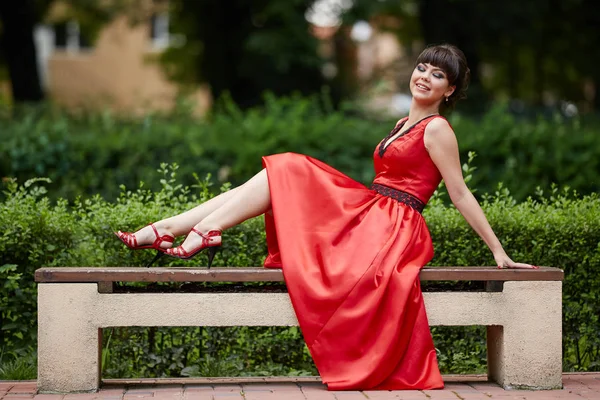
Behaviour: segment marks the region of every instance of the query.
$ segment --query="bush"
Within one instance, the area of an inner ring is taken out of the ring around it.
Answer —
[[[184,111],[170,115],[148,115],[141,119],[130,119],[115,116],[111,113],[70,115],[65,112],[42,108],[36,113],[30,112],[19,118],[0,118],[2,147],[0,153],[0,176],[13,177],[23,181],[35,176],[47,176],[54,182],[49,187],[51,197],[72,200],[83,194],[90,196],[97,193],[110,200],[116,199],[119,194],[117,182],[134,188],[143,180],[149,190],[160,190],[159,180],[153,180],[155,166],[162,162],[179,164],[183,185],[194,185],[193,172],[210,173],[222,182],[229,181],[237,185],[254,175],[261,167],[261,156],[286,151],[305,152],[317,157],[329,159],[332,165],[347,171],[358,180],[369,180],[372,176],[372,166],[355,160],[368,160],[373,152],[373,146],[389,129],[389,125],[355,118],[348,118],[342,113],[323,108],[318,98],[275,98],[268,95],[265,107],[242,111],[225,98],[216,111],[205,119],[198,119]]]
[[[550,118],[539,116],[534,119],[524,119],[514,116],[501,106],[496,106],[480,119],[465,118],[457,115],[451,120],[456,129],[463,159],[470,150],[481,156],[477,161],[478,171],[471,185],[481,193],[493,193],[497,182],[503,182],[514,198],[520,201],[535,193],[539,186],[548,192],[554,185],[571,188],[582,194],[600,193],[600,150],[599,122],[595,117],[568,119],[557,114]]]
[[[157,192],[142,187],[132,191],[123,186],[117,200],[111,203],[98,196],[77,200],[70,207],[64,199],[53,202],[46,198],[43,189],[31,181],[21,186],[8,179],[5,200],[0,203],[0,223],[3,239],[0,243],[0,271],[3,288],[0,304],[2,324],[0,345],[6,353],[27,355],[36,346],[36,287],[32,277],[37,268],[47,266],[104,266],[143,265],[152,255],[148,252],[129,252],[111,233],[117,229],[136,229],[151,221],[186,210],[211,197],[211,179],[198,180],[190,187],[181,185],[176,178],[177,166],[162,165],[159,171],[162,188]],[[515,259],[564,269],[563,305],[564,371],[599,370],[600,330],[600,300],[597,295],[600,291],[600,201],[596,194],[583,196],[554,188],[551,192],[517,203],[504,187],[488,196],[482,194],[484,211],[509,254]],[[113,329],[105,332],[104,359],[105,377],[174,376],[204,374],[312,374],[316,373],[297,328],[191,328]],[[445,205],[445,195],[438,191],[424,212],[435,244],[435,257],[430,265],[490,265],[494,260],[483,243],[468,226],[455,208]],[[456,328],[432,327],[443,373],[477,372],[485,368],[485,336],[482,328]],[[215,265],[260,266],[266,254],[263,219],[255,218],[225,232],[226,249],[215,261]],[[168,259],[166,265],[189,265],[185,260]],[[194,259],[194,265],[206,263],[206,259]],[[229,185],[223,185],[219,190],[227,190]],[[426,282],[423,290],[431,289]]]
[[[119,196],[118,182],[134,188],[143,180],[146,188],[156,191],[162,187],[152,171],[160,162],[179,163],[181,182],[185,185],[195,184],[192,172],[209,173],[220,182],[230,182],[237,186],[261,169],[261,156],[288,151],[303,153],[321,159],[359,181],[368,184],[374,176],[372,157],[376,145],[395,124],[395,120],[378,120],[344,109],[335,111],[329,106],[326,98],[275,97],[267,95],[264,107],[243,111],[226,98],[221,100],[213,112],[204,119],[195,118],[183,107],[168,115],[149,114],[141,118],[120,117],[108,112],[72,115],[62,111],[46,108],[34,109],[14,116],[0,115],[0,139],[4,145],[0,148],[0,176],[17,178],[22,181],[38,176],[47,176],[54,182],[48,186],[50,198],[65,198],[71,202],[78,196],[99,194],[111,201]],[[464,116],[458,113],[451,115],[450,120],[457,133],[463,160],[471,150],[480,155],[478,162],[479,170],[471,185],[481,193],[494,192],[496,182],[503,182],[519,202],[534,193],[537,186],[549,191],[551,183],[570,187],[585,195],[599,190],[600,137],[596,134],[600,123],[591,119],[540,118],[536,120],[517,119],[499,105],[479,119]]]
[[[66,262],[68,251],[73,247],[75,228],[75,219],[72,213],[66,209],[66,201],[61,200],[54,204],[44,197],[45,188],[32,186],[41,180],[33,179],[20,186],[11,180],[7,181],[6,200],[0,204],[0,283],[2,290],[0,297],[0,320],[2,328],[0,332],[0,347],[20,355],[28,353],[35,347],[37,319],[36,286],[34,280],[34,270],[45,265],[51,265],[54,260],[59,264]]]

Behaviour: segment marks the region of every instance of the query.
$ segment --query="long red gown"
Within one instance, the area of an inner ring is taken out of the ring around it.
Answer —
[[[417,209],[386,194],[387,188],[397,189],[415,197],[417,202],[427,203],[442,178],[424,146],[423,136],[426,125],[437,116],[431,116],[404,130],[402,136],[390,141],[406,122],[405,117],[377,147],[374,154],[375,178],[379,191],[368,188],[322,162],[305,155],[286,153],[263,157],[263,164],[267,169],[273,213],[265,215],[268,251],[265,268],[282,268],[285,280],[304,338],[323,381],[330,390],[368,390],[435,389],[443,387],[420,287],[419,271],[433,256],[433,247],[426,223]]]

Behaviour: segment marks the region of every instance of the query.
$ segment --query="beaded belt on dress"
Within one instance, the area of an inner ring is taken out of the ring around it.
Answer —
[[[383,185],[374,183],[371,185],[371,189],[382,195],[392,198],[397,201],[407,205],[411,207],[420,213],[424,210],[425,204],[420,200],[413,195],[406,192]]]

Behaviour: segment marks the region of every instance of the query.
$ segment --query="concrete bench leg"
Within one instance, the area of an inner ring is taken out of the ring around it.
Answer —
[[[558,389],[562,387],[562,282],[558,281],[540,282],[505,282],[503,294],[507,309],[502,326],[488,326],[488,377],[507,389],[517,388],[530,389]]]
[[[94,391],[98,390],[100,379],[100,367],[101,331],[94,323],[95,300],[97,296],[97,284],[71,284],[63,283],[57,284],[46,283],[38,285],[38,390],[42,392],[71,392]]]

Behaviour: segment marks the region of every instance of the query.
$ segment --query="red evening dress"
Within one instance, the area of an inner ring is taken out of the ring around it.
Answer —
[[[268,251],[265,268],[281,268],[302,333],[322,380],[330,390],[368,390],[435,389],[443,387],[420,286],[419,271],[433,256],[433,248],[428,228],[420,212],[441,181],[441,175],[424,147],[423,137],[426,124],[438,116],[429,116],[406,129],[404,118],[377,147],[374,153],[375,178],[372,187],[368,188],[319,160],[300,154],[286,153],[263,157],[263,164],[267,170],[273,212],[265,215]],[[401,136],[394,138],[402,130]]]

